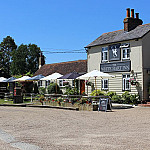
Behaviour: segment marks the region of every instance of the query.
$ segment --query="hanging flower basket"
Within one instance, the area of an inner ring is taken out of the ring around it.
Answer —
[[[67,81],[63,81],[63,85],[66,86],[70,85],[69,84],[69,82]]]
[[[92,86],[93,83],[88,81],[87,79],[86,84],[88,86]]]
[[[137,83],[136,78],[130,78],[129,83],[130,81],[131,85],[136,85]]]

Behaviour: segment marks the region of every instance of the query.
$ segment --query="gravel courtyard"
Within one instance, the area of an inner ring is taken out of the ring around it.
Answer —
[[[75,111],[44,108],[15,107],[0,107],[0,150],[42,150],[106,150],[124,150],[128,149],[133,150],[150,150],[150,144],[149,142],[150,138],[150,108],[145,108],[139,107],[128,109],[115,109],[111,112],[103,112],[81,111]]]

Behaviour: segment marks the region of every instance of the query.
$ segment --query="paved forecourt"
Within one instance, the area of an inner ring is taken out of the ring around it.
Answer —
[[[150,140],[150,134],[149,130],[150,120],[149,113],[150,115],[150,108],[139,107],[128,109],[115,109],[111,112],[104,112],[82,111],[75,111],[58,109],[44,108],[17,107],[6,107],[0,106],[0,149],[5,149],[14,150],[18,149],[25,150],[23,149],[41,150],[39,149],[48,150],[64,150],[68,149],[75,150],[80,149],[87,150],[102,149],[123,150],[128,149],[135,150],[140,149],[149,150],[150,144],[148,141]]]

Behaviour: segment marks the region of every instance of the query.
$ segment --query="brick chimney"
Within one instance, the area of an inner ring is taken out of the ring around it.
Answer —
[[[123,22],[124,24],[124,31],[127,31],[128,32],[136,28],[137,26],[142,25],[143,21],[140,19],[139,18],[139,13],[135,13],[136,15],[136,17],[134,17],[134,9],[131,9],[131,18],[130,15],[130,8],[125,9],[127,10],[127,15]]]
[[[39,61],[39,70],[41,67],[42,66],[45,64],[45,58],[43,54],[42,55],[42,51],[40,54]]]

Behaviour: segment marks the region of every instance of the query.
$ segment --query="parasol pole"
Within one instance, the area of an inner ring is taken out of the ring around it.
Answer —
[[[96,75],[95,78],[95,83],[96,95],[97,97],[97,91],[96,80]]]
[[[57,78],[56,80],[56,95],[57,93]]]
[[[88,84],[87,86],[87,96],[88,94]],[[89,81],[90,77],[89,77],[87,81]]]
[[[88,94],[88,84],[87,86],[87,96]]]
[[[74,80],[74,93],[75,91],[75,78]]]

